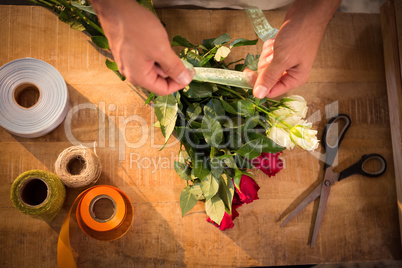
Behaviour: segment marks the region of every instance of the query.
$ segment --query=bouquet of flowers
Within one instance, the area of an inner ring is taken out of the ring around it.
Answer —
[[[194,207],[198,201],[204,201],[208,221],[213,223],[222,230],[233,227],[233,221],[238,215],[237,208],[258,198],[259,187],[247,169],[260,169],[269,176],[273,176],[282,169],[282,162],[278,155],[285,149],[297,146],[306,150],[314,150],[319,145],[316,136],[317,131],[311,129],[311,124],[304,121],[307,111],[306,101],[300,96],[285,97],[280,100],[254,98],[251,87],[231,82],[225,83],[208,80],[194,81],[184,89],[167,96],[156,96],[151,92],[146,103],[152,102],[158,120],[154,126],[160,127],[166,143],[173,133],[180,141],[179,160],[174,163],[175,172],[185,181],[186,185],[180,196],[180,204],[183,216]],[[203,72],[212,76],[220,70],[226,70],[233,66],[240,76],[245,68],[257,71],[259,55],[249,55],[244,59],[226,64],[224,60],[235,47],[255,45],[258,40],[237,39],[231,42],[230,36],[226,33],[216,38],[206,39],[200,44],[193,44],[180,35],[174,37],[172,45],[184,47],[179,55],[186,65],[205,68]],[[30,0],[56,12],[61,20],[71,25],[71,27],[89,34],[93,43],[103,49],[109,49],[108,42],[101,28],[96,15],[88,4],[77,1],[51,0]],[[117,68],[116,63],[106,59],[106,66],[124,80]],[[139,1],[154,12],[150,1]]]
[[[187,183],[180,196],[180,203],[183,216],[194,207],[197,201],[205,201],[205,209],[208,216],[208,221],[213,222],[223,230],[233,226],[233,219],[238,216],[236,209],[244,203],[249,203],[258,198],[257,192],[259,188],[248,169],[255,168],[261,170],[269,176],[274,175],[282,169],[282,162],[278,157],[282,150],[296,146],[313,151],[318,145],[316,131],[311,129],[311,124],[304,121],[307,111],[306,101],[300,96],[285,97],[278,101],[270,99],[255,99],[250,89],[209,82],[193,82],[183,90],[167,96],[149,96],[148,101],[153,100],[157,123],[167,141],[174,131],[181,143],[178,160],[174,165],[177,174]],[[204,40],[200,46],[192,44],[182,36],[174,36],[173,45],[183,46],[180,57],[194,66],[218,69],[227,69],[235,63],[224,64],[224,60],[234,47],[244,45],[254,45],[257,40],[236,39],[229,44],[230,37],[227,33],[216,38]],[[242,71],[246,68],[256,70],[259,56],[247,55],[245,60],[236,61],[235,70]]]

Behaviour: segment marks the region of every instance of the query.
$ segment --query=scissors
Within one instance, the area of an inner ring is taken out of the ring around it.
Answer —
[[[324,177],[323,182],[319,185],[294,209],[282,223],[281,227],[283,226],[300,212],[309,204],[316,199],[320,197],[313,233],[310,245],[310,248],[314,246],[323,217],[330,191],[333,184],[355,174],[363,175],[369,177],[377,177],[382,175],[386,170],[387,165],[384,157],[378,154],[373,154],[363,155],[360,160],[339,173],[335,173],[332,166],[337,154],[340,144],[351,124],[351,120],[349,116],[345,114],[339,114],[331,119],[326,126],[322,137],[322,141],[325,151]],[[375,171],[365,169],[365,164],[370,160],[375,160],[380,163],[380,167]],[[340,132],[338,127],[341,120],[344,120],[344,125]]]

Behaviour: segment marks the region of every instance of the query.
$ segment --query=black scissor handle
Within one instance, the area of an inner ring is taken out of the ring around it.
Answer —
[[[344,170],[340,173],[338,181],[339,181],[348,177],[352,175],[358,174],[363,175],[369,177],[377,177],[382,175],[386,171],[387,165],[386,161],[383,156],[382,156],[378,154],[369,154],[367,155],[363,155],[361,159],[357,162]],[[369,161],[370,160],[378,160],[381,165],[379,169],[375,171],[369,171],[365,170],[364,166],[367,161]]]
[[[332,117],[325,127],[322,138],[322,142],[324,146],[326,156],[324,168],[325,169],[332,165],[334,161],[338,151],[340,144],[344,137],[344,136],[351,124],[351,120],[349,116],[345,114],[337,114],[339,115]],[[343,128],[340,132],[337,128],[334,127],[339,120],[343,120],[345,124]]]

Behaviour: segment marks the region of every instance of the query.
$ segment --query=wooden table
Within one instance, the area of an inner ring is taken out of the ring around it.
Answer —
[[[78,267],[189,266],[243,266],[282,265],[402,259],[401,251],[392,149],[383,60],[380,15],[337,14],[330,23],[321,45],[308,83],[290,93],[305,96],[310,108],[308,115],[321,136],[327,118],[339,112],[350,114],[352,125],[342,145],[336,170],[344,168],[364,154],[376,152],[382,154],[388,162],[388,171],[382,176],[374,179],[355,176],[336,185],[331,194],[316,246],[310,249],[308,242],[312,232],[314,216],[318,203],[311,205],[284,227],[280,229],[278,219],[306,194],[306,190],[319,183],[322,175],[322,163],[315,155],[296,149],[281,154],[286,167],[273,178],[257,171],[256,180],[260,186],[259,199],[239,209],[240,217],[234,221],[234,228],[223,232],[206,221],[203,203],[199,203],[189,214],[182,219],[178,200],[185,183],[176,175],[172,166],[180,145],[172,139],[168,148],[158,151],[164,140],[158,129],[151,126],[155,119],[152,108],[143,104],[143,99],[127,84],[121,81],[104,66],[105,55],[92,46],[85,35],[71,29],[50,12],[40,7],[14,6],[0,6],[0,66],[16,58],[31,57],[46,61],[58,69],[66,81],[70,95],[70,118],[49,134],[37,139],[17,138],[0,127],[0,242],[0,265],[4,267],[56,267],[57,240],[62,221],[79,192],[68,188],[66,202],[61,212],[53,222],[47,223],[19,213],[13,206],[9,198],[10,185],[19,174],[29,169],[41,169],[54,172],[54,163],[60,151],[74,144],[86,144],[91,147],[96,140],[96,150],[103,165],[103,172],[98,184],[107,184],[116,186],[127,194],[133,203],[135,215],[131,229],[123,238],[112,242],[101,242],[85,236],[73,220],[71,230],[71,241]],[[180,33],[194,43],[228,32],[232,38],[256,38],[246,15],[243,11],[158,10],[159,15],[165,23],[170,37]],[[237,48],[232,56],[233,60],[260,51],[260,44],[254,48]],[[272,26],[280,27],[285,12],[265,12]],[[322,153],[321,147],[316,154]]]

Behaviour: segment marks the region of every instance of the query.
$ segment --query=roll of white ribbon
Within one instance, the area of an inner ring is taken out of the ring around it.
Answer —
[[[69,97],[66,84],[60,73],[51,65],[41,60],[30,58],[24,58],[11,61],[0,68],[0,125],[9,132],[17,136],[27,138],[34,138],[42,136],[55,129],[64,119],[68,111],[69,105]],[[33,88],[39,95],[38,100],[30,107],[24,107],[18,103],[19,96],[22,92],[27,89],[32,91]]]

